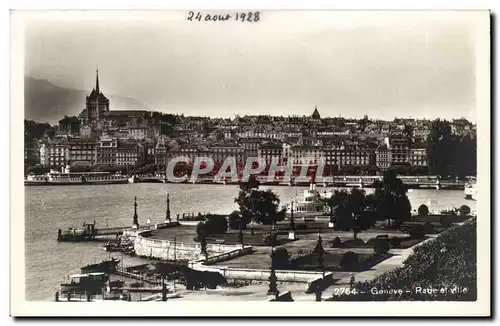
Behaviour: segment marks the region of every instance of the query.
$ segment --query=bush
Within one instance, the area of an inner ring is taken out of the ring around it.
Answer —
[[[240,212],[235,210],[228,216],[228,225],[230,229],[235,230],[239,230],[240,228],[240,223],[242,222],[242,218]],[[247,225],[242,225],[243,230],[246,226]]]
[[[340,264],[343,269],[354,270],[358,269],[359,267],[359,258],[357,254],[351,251],[348,251],[342,256]]]
[[[424,204],[423,204],[419,206],[418,211],[418,215],[421,216],[428,216],[429,214],[429,208]]]
[[[425,231],[425,234],[431,234],[435,232],[433,224],[429,222],[425,222],[423,226]]]
[[[205,222],[202,221],[198,223],[196,227],[196,232],[198,236],[199,238],[203,232],[206,236],[206,231],[207,231],[206,227]]]
[[[389,242],[384,240],[379,240],[374,247],[374,252],[378,255],[384,254],[388,252],[390,249]]]
[[[466,205],[463,205],[459,208],[460,216],[466,216],[470,215],[471,211],[470,207]]]
[[[371,210],[367,210],[361,212],[358,219],[357,220],[357,224],[361,231],[366,230],[367,230],[375,225],[377,218],[377,214],[375,211]]]
[[[367,246],[371,246],[375,247],[375,246],[379,241],[378,239],[374,238],[370,238],[370,239],[365,242],[365,243]]]
[[[225,234],[228,228],[228,223],[226,217],[221,215],[208,215],[205,223],[207,230],[207,234]]]
[[[273,267],[276,269],[286,269],[289,265],[289,260],[290,256],[286,248],[282,247],[279,247],[274,251],[273,256]]]
[[[342,242],[340,238],[338,237],[337,237],[332,241],[331,242],[331,247],[334,248],[341,248],[343,243]]]
[[[414,225],[410,228],[409,233],[410,237],[413,239],[421,239],[425,237],[425,227],[422,225]]]
[[[359,239],[351,239],[343,242],[343,247],[349,248],[350,247],[363,247],[365,246],[365,242],[363,240]]]
[[[270,246],[277,243],[277,233],[273,232],[272,233],[268,233],[264,236],[264,240],[263,240],[265,244]]]
[[[453,218],[451,216],[447,215],[444,215],[440,217],[440,223],[442,226],[447,228],[451,226],[453,222]]]

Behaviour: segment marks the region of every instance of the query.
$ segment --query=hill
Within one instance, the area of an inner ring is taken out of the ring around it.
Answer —
[[[66,115],[78,115],[85,106],[85,98],[89,93],[89,91],[79,90],[61,87],[53,84],[49,81],[26,76],[24,82],[25,119],[55,124]],[[146,105],[135,99],[118,95],[104,94],[110,99],[110,110],[136,110],[147,109]]]

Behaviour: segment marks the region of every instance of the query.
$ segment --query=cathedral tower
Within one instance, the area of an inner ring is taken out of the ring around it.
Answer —
[[[90,94],[90,95],[86,97],[86,107],[83,113],[83,118],[84,122],[93,121],[100,121],[103,117],[103,113],[109,111],[109,101],[107,97],[102,94],[99,85],[99,80],[98,69],[96,72],[96,83],[95,87]]]

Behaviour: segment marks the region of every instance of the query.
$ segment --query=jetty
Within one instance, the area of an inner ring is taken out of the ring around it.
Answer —
[[[178,225],[178,222],[171,222],[170,215],[170,200],[168,193],[166,202],[167,204],[165,219],[166,223],[163,223],[151,226],[149,218],[146,225],[140,226],[139,225],[137,210],[137,197],[134,197],[134,212],[132,224],[131,226],[97,228],[95,219],[92,223],[83,223],[82,228],[70,228],[67,230],[58,229],[57,236],[57,241],[62,242],[68,242],[91,241],[96,239],[96,237],[116,236],[117,237],[124,234],[125,231],[143,231],[162,227],[166,227],[174,225]],[[179,219],[179,214],[177,214],[177,219]]]

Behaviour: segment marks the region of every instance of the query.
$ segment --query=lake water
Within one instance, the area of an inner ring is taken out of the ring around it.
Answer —
[[[174,220],[177,213],[190,212],[229,213],[237,208],[234,200],[238,192],[238,187],[234,185],[148,184],[135,184],[80,186],[47,186],[25,187],[25,214],[26,290],[26,300],[53,300],[60,283],[70,274],[79,272],[80,267],[92,262],[97,262],[110,256],[102,248],[103,242],[61,243],[56,241],[57,229],[65,230],[71,227],[79,227],[85,222],[96,220],[98,227],[128,226],[132,224],[134,196],[137,196],[139,223],[144,225],[148,218],[152,224],[162,222],[165,216],[166,196],[170,192],[171,206],[171,216]],[[436,210],[465,204],[476,210],[476,202],[465,200],[463,191],[453,190],[413,190],[408,193],[413,209],[424,203]],[[305,187],[289,187],[277,186],[261,188],[270,188],[278,194],[282,204],[289,203],[296,194],[301,195]],[[126,265],[146,262],[142,259],[129,257],[116,253],[111,254],[124,261]],[[367,188],[367,193],[373,191]]]

